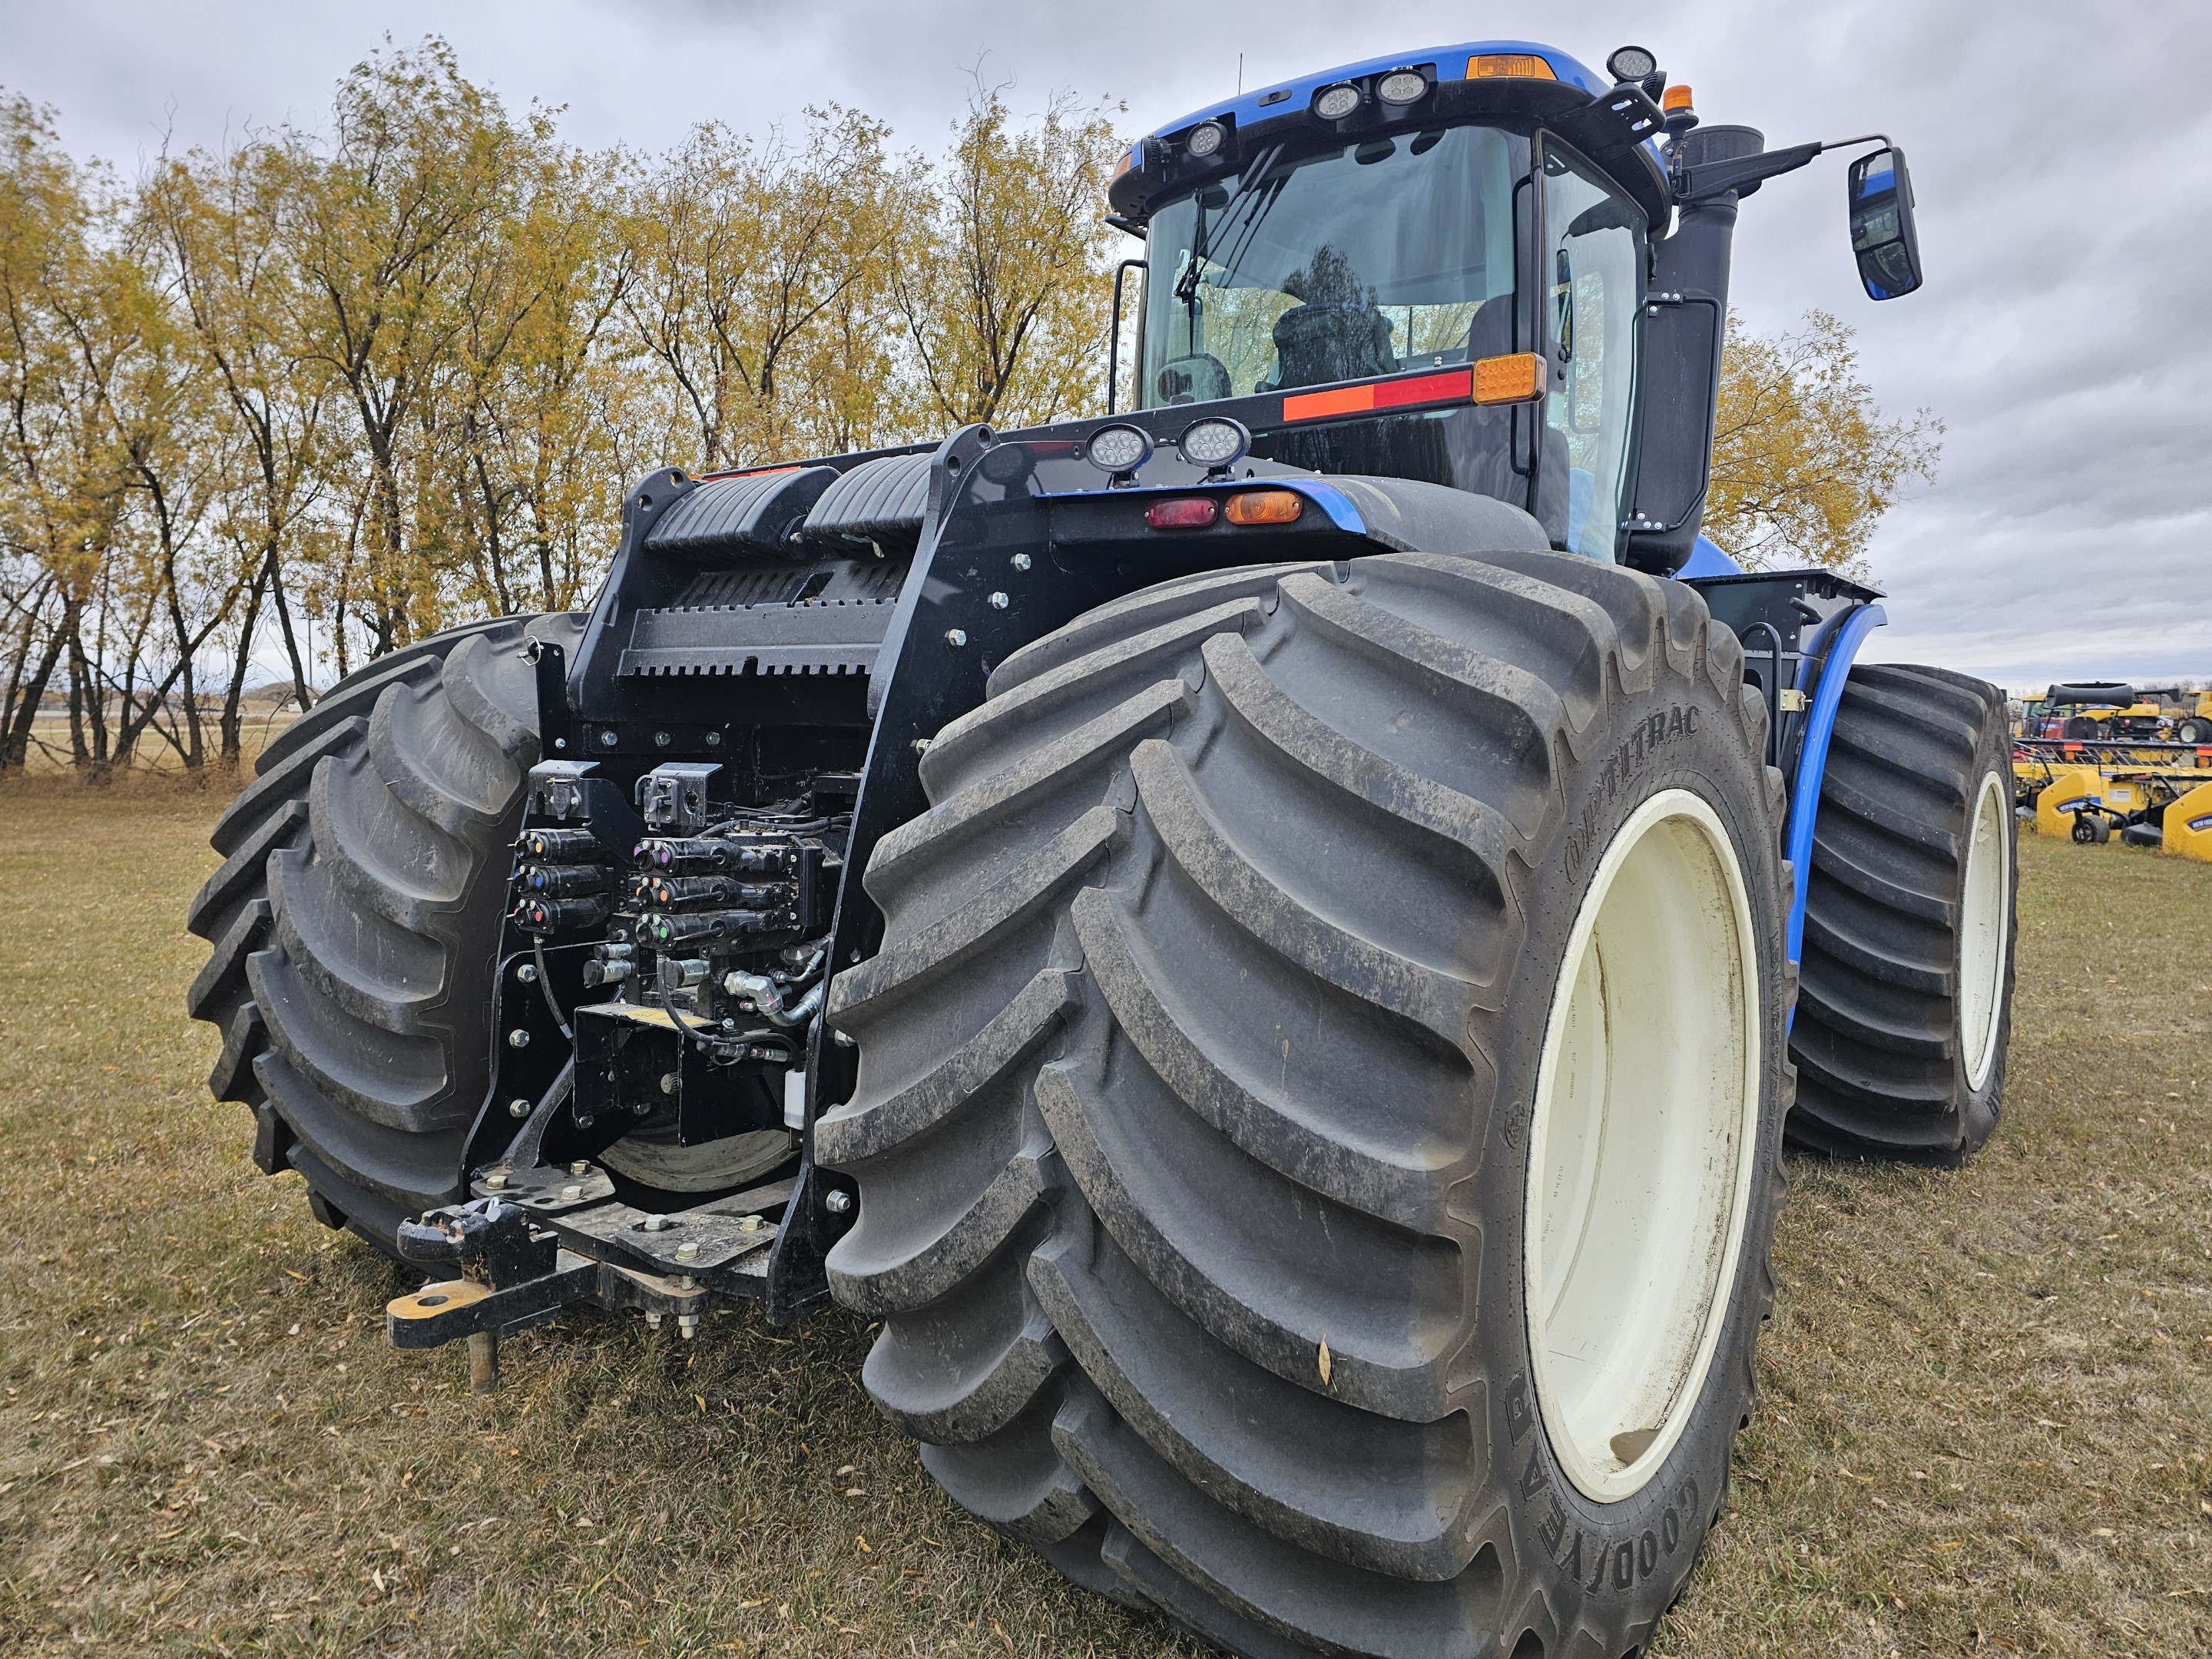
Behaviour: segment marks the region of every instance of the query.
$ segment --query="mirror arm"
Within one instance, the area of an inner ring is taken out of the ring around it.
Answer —
[[[1756,185],[1770,178],[1803,167],[1827,147],[1815,141],[1783,149],[1712,162],[1685,169],[1678,177],[1674,194],[1677,204],[1686,206]]]
[[[1894,148],[1887,134],[1873,133],[1848,138],[1805,144],[1682,170],[1677,176],[1675,199],[1680,205],[1710,200],[1719,195],[1802,167],[1822,153],[1869,143]]]

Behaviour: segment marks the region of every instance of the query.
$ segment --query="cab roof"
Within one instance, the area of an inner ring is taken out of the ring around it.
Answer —
[[[1610,83],[1571,56],[1553,47],[1526,41],[1501,40],[1474,41],[1398,52],[1335,67],[1243,93],[1229,100],[1207,106],[1154,129],[1150,137],[1159,137],[1210,118],[1232,118],[1243,126],[1289,109],[1303,109],[1321,88],[1339,82],[1379,74],[1392,69],[1433,63],[1438,81],[1464,79],[1470,58],[1514,53],[1544,58],[1558,81],[1595,98],[1608,89]]]

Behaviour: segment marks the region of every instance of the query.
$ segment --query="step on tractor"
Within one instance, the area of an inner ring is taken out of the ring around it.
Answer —
[[[1241,1654],[1626,1655],[1649,1639],[1716,1520],[1751,1396],[1787,1136],[1826,1153],[1958,1163],[1991,1133],[2003,1085],[2013,974],[2015,832],[2005,699],[1942,668],[1859,664],[1881,596],[1826,569],[1744,573],[1701,537],[1735,219],[1763,184],[1848,145],[1848,235],[1868,295],[1894,299],[1922,281],[1905,158],[1884,137],[1769,149],[1749,126],[1707,125],[1644,49],[1621,48],[1601,75],[1548,46],[1486,41],[1374,59],[1230,98],[1143,137],[1119,165],[1106,205],[1143,252],[1121,270],[1105,416],[699,477],[664,466],[635,483],[605,586],[587,613],[489,619],[391,653],[340,683],[272,744],[214,836],[225,860],[190,916],[215,949],[190,1004],[222,1035],[213,1091],[252,1109],[259,1167],[301,1175],[313,1212],[426,1273],[386,1313],[403,1347],[466,1340],[478,1386],[495,1382],[499,1339],[584,1304],[692,1336],[705,1312],[754,1299],[779,1323],[830,1298],[879,1328],[860,1380],[951,1496],[1084,1584]]]

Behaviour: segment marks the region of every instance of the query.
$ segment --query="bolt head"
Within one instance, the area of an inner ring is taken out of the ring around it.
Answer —
[[[1008,594],[1002,591],[994,591],[988,596],[987,603],[994,610],[1005,611],[1008,606],[1010,602]]]
[[[648,1232],[656,1232],[666,1230],[669,1225],[669,1218],[664,1214],[650,1214],[646,1217],[643,1223],[643,1230]]]
[[[586,1160],[580,1159],[572,1162],[568,1167],[568,1173],[573,1176],[581,1176],[588,1171],[590,1165]]]
[[[494,1173],[485,1177],[485,1184],[488,1188],[494,1191],[502,1190],[507,1186],[508,1177],[505,1173]]]
[[[1032,568],[1032,556],[1024,551],[1012,556],[1011,562],[1014,568],[1020,571],[1027,571]]]
[[[561,1196],[565,1200],[574,1200],[581,1199],[583,1188],[580,1183],[569,1183],[563,1186],[561,1191]]]
[[[679,1261],[693,1261],[696,1260],[699,1253],[698,1243],[695,1240],[689,1240],[679,1245],[676,1253],[677,1258]]]
[[[526,1048],[531,1042],[531,1034],[526,1029],[517,1028],[509,1031],[507,1040],[510,1047],[518,1049]]]
[[[617,732],[612,729],[604,729],[600,734],[600,744],[603,748],[612,749],[617,746],[619,739]]]
[[[746,1232],[756,1232],[762,1230],[765,1224],[763,1218],[756,1213],[739,1218],[736,1224],[739,1231]]]
[[[965,630],[957,628],[946,630],[945,638],[948,644],[955,648],[964,647],[968,641],[968,636]]]
[[[656,747],[668,747],[672,742],[672,735],[667,731],[656,731],[653,735],[653,740]]]
[[[527,1117],[532,1109],[532,1103],[526,1098],[519,1097],[510,1101],[507,1109],[511,1117],[516,1119],[520,1119]]]
[[[704,734],[703,741],[708,747],[719,747],[722,740],[722,734],[718,731],[709,731]]]
[[[517,978],[521,983],[529,984],[536,982],[538,977],[538,970],[533,963],[525,963],[517,969]]]
[[[649,1329],[657,1330],[661,1327],[663,1316],[660,1312],[654,1310],[647,1310],[645,1316],[646,1322]]]
[[[853,1199],[850,1194],[841,1189],[833,1189],[825,1194],[823,1201],[825,1210],[833,1214],[842,1215],[850,1212],[853,1206]]]
[[[835,1044],[840,1048],[851,1048],[856,1046],[856,1040],[848,1033],[842,1030],[832,1030],[832,1039]]]

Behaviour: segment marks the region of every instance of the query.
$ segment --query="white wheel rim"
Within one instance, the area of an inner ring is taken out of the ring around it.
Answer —
[[[1571,934],[1547,1028],[1534,1095],[1524,1213],[1524,1282],[1535,1392],[1550,1443],[1565,1474],[1587,1497],[1614,1503],[1641,1489],[1663,1465],[1687,1424],[1720,1341],[1748,1214],[1759,1127],[1760,1052],[1756,940],[1741,871],[1724,825],[1702,797],[1675,788],[1644,802],[1613,839],[1597,868]]]
[[[1960,1027],[1969,1089],[1978,1091],[1985,1084],[1994,1062],[2002,1006],[2002,977],[2009,936],[2008,807],[1999,774],[1985,774],[1970,826],[1959,929]]]

